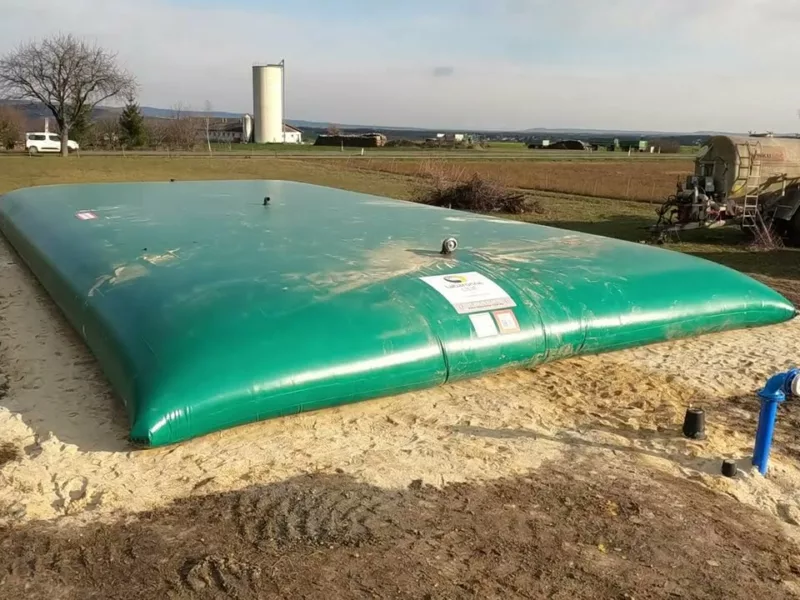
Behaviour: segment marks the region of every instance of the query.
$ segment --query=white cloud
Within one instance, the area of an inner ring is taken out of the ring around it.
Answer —
[[[795,58],[800,52],[800,37],[793,35],[800,21],[800,3],[781,0],[471,0],[412,4],[405,18],[376,21],[341,19],[335,24],[313,19],[313,11],[297,9],[294,19],[259,7],[237,8],[233,3],[201,6],[158,0],[50,0],[1,0],[0,53],[29,38],[64,31],[92,39],[119,52],[119,60],[139,77],[142,104],[166,107],[182,101],[200,109],[208,99],[217,109],[243,111],[251,109],[251,63],[287,59],[287,111],[291,118],[325,119],[333,122],[475,128],[588,127],[693,130],[799,129],[795,109],[800,106],[800,84],[794,81]],[[432,77],[442,65],[452,69],[451,77]]]

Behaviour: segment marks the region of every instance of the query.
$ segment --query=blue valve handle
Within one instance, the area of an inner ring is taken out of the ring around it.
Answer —
[[[793,383],[800,373],[800,369],[795,368],[783,373],[776,374],[769,379],[763,389],[757,393],[761,401],[761,405],[752,462],[763,476],[767,474],[768,462],[773,439],[778,407],[789,396],[793,396]]]

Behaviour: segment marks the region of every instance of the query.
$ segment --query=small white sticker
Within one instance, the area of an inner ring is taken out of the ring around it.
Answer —
[[[98,219],[97,215],[93,212],[89,211],[80,211],[76,213],[76,217],[81,220],[87,220]]]
[[[480,273],[474,272],[425,277],[420,279],[439,292],[456,310],[460,315],[489,310],[516,307],[515,303],[507,293],[497,284]]]
[[[498,335],[498,330],[490,313],[469,314],[469,316],[478,338],[484,338]]]
[[[494,312],[494,317],[501,333],[515,333],[520,331],[520,326],[512,310],[505,310]]]

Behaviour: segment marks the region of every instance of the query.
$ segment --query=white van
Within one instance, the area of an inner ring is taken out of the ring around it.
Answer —
[[[37,132],[35,133],[26,133],[25,147],[30,154],[34,154],[48,152],[52,152],[57,153],[61,152],[61,144],[60,135],[54,133],[44,132]],[[79,145],[74,140],[68,140],[68,151],[73,152],[79,150]]]

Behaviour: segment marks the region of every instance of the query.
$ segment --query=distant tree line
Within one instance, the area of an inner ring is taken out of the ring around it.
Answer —
[[[208,127],[207,118],[190,116],[185,108],[175,107],[168,118],[145,118],[136,100],[130,97],[119,116],[105,116],[93,119],[88,115],[82,116],[74,121],[68,138],[78,142],[82,148],[105,150],[146,149],[191,150],[196,148]],[[0,105],[0,148],[10,150],[21,147],[24,143],[26,132],[41,131],[43,125],[39,122],[32,122],[24,110],[14,105]],[[52,130],[56,133],[61,132],[57,124]]]
[[[88,147],[113,150],[149,148],[154,149],[190,150],[198,144],[199,132],[204,131],[208,128],[207,120],[191,116],[181,104],[173,108],[171,117],[165,118],[144,118],[137,102],[130,98],[118,118],[108,117],[97,120],[93,125],[90,136],[83,140],[75,140]]]

